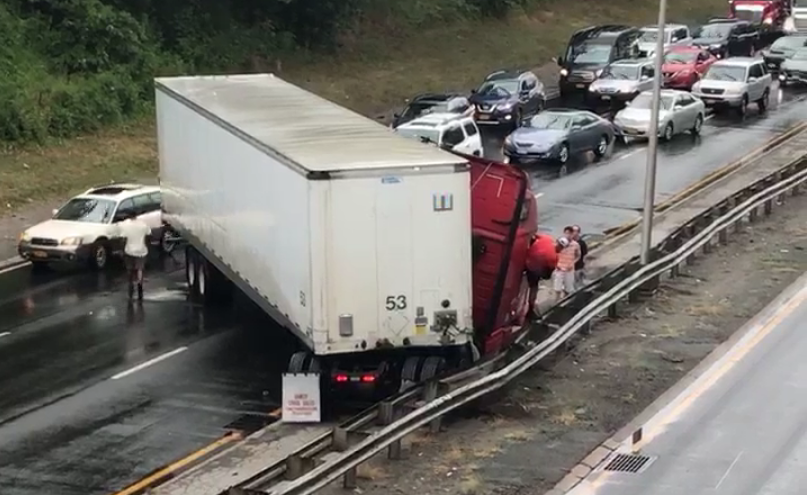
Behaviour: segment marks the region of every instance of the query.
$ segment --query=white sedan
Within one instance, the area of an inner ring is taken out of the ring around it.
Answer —
[[[687,92],[669,89],[661,90],[658,125],[659,137],[666,141],[670,140],[677,134],[688,132],[695,136],[699,135],[706,117],[706,108],[703,101]],[[647,138],[649,132],[651,119],[652,97],[652,91],[644,91],[614,116],[614,123],[626,141],[633,138]]]

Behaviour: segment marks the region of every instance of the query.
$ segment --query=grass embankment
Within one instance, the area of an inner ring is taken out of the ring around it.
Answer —
[[[364,18],[339,38],[341,48],[337,56],[303,52],[253,63],[251,70],[273,72],[346,106],[374,117],[399,103],[406,97],[427,90],[470,90],[487,73],[494,69],[513,66],[528,67],[544,64],[562,49],[570,33],[575,29],[593,24],[615,22],[640,25],[655,22],[657,0],[573,0],[534,0],[527,9],[517,9],[503,19],[463,20],[424,27],[410,22],[410,27],[401,27],[397,21]],[[117,125],[97,133],[45,145],[8,146],[0,155],[0,204],[6,213],[32,202],[68,195],[94,184],[152,176],[156,170],[156,152],[152,117],[148,114],[132,124]],[[668,20],[691,23],[725,11],[725,0],[677,0],[669,4]]]

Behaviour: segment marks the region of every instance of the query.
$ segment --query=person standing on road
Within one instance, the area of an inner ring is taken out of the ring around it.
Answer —
[[[558,255],[555,249],[555,241],[550,235],[542,234],[536,234],[532,239],[527,253],[526,264],[526,273],[529,286],[529,315],[534,316],[540,316],[537,306],[537,298],[540,280],[550,280],[557,263]]]
[[[564,235],[558,239],[557,247],[558,259],[556,268],[552,275],[553,287],[557,299],[562,299],[575,290],[575,265],[580,258],[580,248],[578,244],[574,239],[572,226],[568,226],[564,228]]]
[[[585,279],[585,260],[589,250],[586,242],[581,237],[582,232],[580,225],[573,225],[572,228],[573,239],[579,245],[580,253],[580,257],[575,266],[575,290],[579,289],[584,285]]]
[[[149,226],[137,217],[136,213],[132,212],[126,216],[126,218],[118,224],[119,235],[125,241],[124,251],[125,261],[128,277],[128,291],[130,300],[133,296],[135,283],[137,285],[138,299],[143,300],[143,272],[145,265],[145,261],[148,254],[148,237],[151,232]]]

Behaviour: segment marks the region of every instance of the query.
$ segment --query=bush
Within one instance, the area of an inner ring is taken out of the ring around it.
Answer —
[[[153,98],[152,77],[185,72],[215,72],[252,70],[255,60],[270,60],[299,48],[322,50],[336,48],[339,33],[355,25],[356,19],[379,18],[390,25],[421,26],[473,16],[499,16],[528,0],[5,0],[0,7],[0,141],[41,141],[50,136],[67,137],[131,118],[149,107]]]

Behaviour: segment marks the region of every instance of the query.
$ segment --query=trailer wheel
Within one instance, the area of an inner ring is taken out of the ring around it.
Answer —
[[[290,373],[321,373],[321,366],[319,360],[313,355],[307,352],[301,351],[293,354],[289,360],[288,371]]]
[[[438,376],[444,372],[446,367],[446,363],[445,359],[439,356],[429,356],[424,360],[420,375],[420,381],[425,381],[430,380]]]
[[[186,248],[185,259],[185,276],[188,287],[189,294],[193,297],[195,297],[196,287],[197,263],[197,257],[195,251],[190,246]]]
[[[421,358],[417,356],[413,356],[405,359],[402,369],[401,374],[401,381],[414,383],[419,381],[418,377],[421,364]]]

